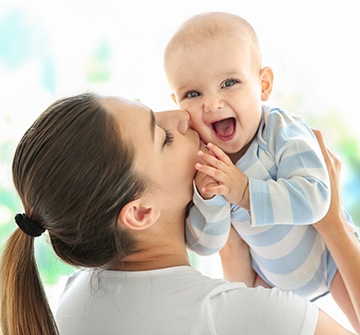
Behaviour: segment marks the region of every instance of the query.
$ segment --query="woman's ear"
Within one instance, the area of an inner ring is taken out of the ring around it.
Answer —
[[[141,199],[137,199],[130,202],[124,206],[121,210],[118,218],[123,225],[130,229],[137,230],[142,230],[147,228],[153,225],[157,221],[160,216],[160,210],[154,207],[141,204]]]
[[[268,100],[272,91],[273,86],[273,82],[274,78],[272,69],[268,67],[261,68],[260,75],[262,89],[261,96],[261,100],[264,101]]]

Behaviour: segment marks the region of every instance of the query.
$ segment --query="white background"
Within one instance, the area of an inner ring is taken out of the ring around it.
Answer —
[[[358,1],[345,0],[339,1],[306,0],[302,1],[280,0],[224,0],[213,1],[195,0],[163,1],[77,0],[41,1],[37,0],[25,1],[0,0],[0,17],[16,6],[25,10],[29,23],[47,32],[46,36],[41,35],[36,42],[41,47],[45,46],[56,63],[56,90],[51,93],[34,84],[38,81],[39,64],[35,58],[14,71],[10,71],[0,63],[0,128],[2,138],[18,138],[42,110],[56,98],[92,88],[106,94],[115,94],[130,98],[138,98],[154,110],[176,109],[171,100],[162,67],[162,51],[167,40],[180,23],[190,16],[200,12],[217,10],[233,12],[246,18],[254,27],[258,33],[264,56],[264,64],[273,67],[275,74],[275,87],[274,98],[296,111],[305,115],[325,115],[334,109],[341,115],[349,130],[358,136],[358,94],[360,78],[359,62],[360,56],[359,40],[360,26]],[[105,84],[89,85],[84,76],[89,61],[88,56],[94,49],[98,41],[104,38],[110,42],[112,56],[109,62],[110,80]],[[11,176],[6,172],[1,176],[3,183],[11,183]],[[332,304],[325,303],[327,309]]]

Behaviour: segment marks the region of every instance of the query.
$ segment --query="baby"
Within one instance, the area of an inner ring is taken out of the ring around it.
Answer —
[[[189,248],[202,255],[210,255],[220,250],[227,241],[231,224],[249,246],[253,268],[263,281],[269,285],[292,291],[309,299],[314,300],[330,292],[354,326],[359,329],[352,304],[347,294],[346,288],[332,258],[321,237],[312,226],[326,214],[329,206],[330,192],[329,178],[324,160],[316,138],[310,128],[301,118],[281,109],[264,105],[271,93],[273,85],[273,73],[270,67],[263,67],[257,36],[250,24],[241,17],[229,13],[216,12],[201,14],[187,20],[168,42],[164,55],[164,67],[169,84],[173,92],[172,97],[179,107],[189,112],[192,126],[200,135],[209,148],[209,153],[198,152],[203,164],[196,164],[198,173],[194,183],[194,206],[190,209],[186,230],[186,237]],[[350,223],[352,219],[346,214]]]

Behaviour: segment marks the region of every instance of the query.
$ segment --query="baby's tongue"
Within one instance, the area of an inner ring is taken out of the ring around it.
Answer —
[[[232,118],[228,118],[214,123],[213,125],[213,129],[214,129],[218,136],[223,137],[227,137],[232,135],[234,131],[234,119]]]

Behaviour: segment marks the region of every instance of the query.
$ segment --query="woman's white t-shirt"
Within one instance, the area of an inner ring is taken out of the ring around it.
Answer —
[[[309,335],[314,333],[318,317],[318,308],[306,300],[288,292],[283,292],[278,289],[248,288],[243,283],[229,283],[222,279],[212,279],[187,266],[181,266],[157,270],[128,272],[101,270],[80,270],[70,277],[60,300],[56,315],[56,319],[61,335],[112,335],[118,334],[133,335],[153,334],[175,335],[179,334],[190,335],[234,334],[257,335]]]

